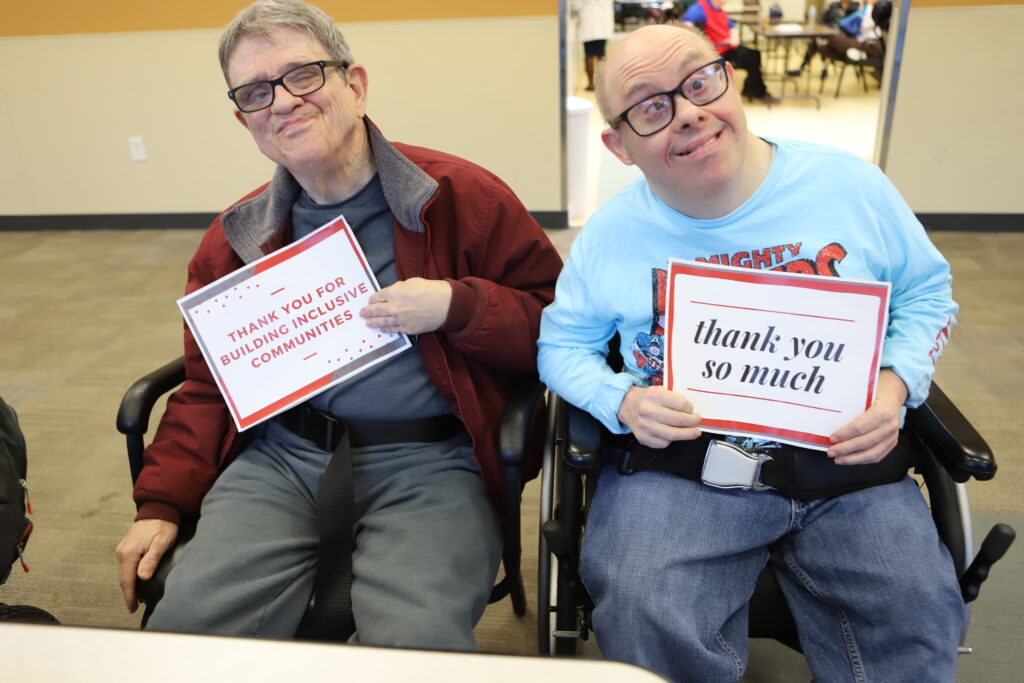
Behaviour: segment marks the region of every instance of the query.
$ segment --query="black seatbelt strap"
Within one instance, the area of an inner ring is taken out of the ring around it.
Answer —
[[[353,576],[352,559],[354,528],[353,507],[352,462],[349,435],[346,429],[334,449],[333,455],[320,481],[317,496],[320,549],[315,581],[315,597],[310,623],[312,633],[317,639],[344,642],[355,632],[355,625],[352,610],[351,591]]]

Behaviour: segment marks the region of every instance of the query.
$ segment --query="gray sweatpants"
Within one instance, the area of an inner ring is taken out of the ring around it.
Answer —
[[[473,628],[484,611],[501,556],[502,536],[497,513],[483,485],[466,434],[439,443],[391,445],[353,449],[353,469],[355,530],[352,597],[356,632],[348,642],[385,646],[456,650],[475,650]],[[265,432],[227,468],[204,499],[196,533],[168,577],[165,593],[148,622],[148,629],[180,632],[292,638],[313,591],[319,539],[316,528],[316,489],[331,456],[272,422]]]

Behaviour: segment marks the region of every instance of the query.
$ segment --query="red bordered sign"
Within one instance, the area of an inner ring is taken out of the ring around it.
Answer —
[[[889,283],[750,269],[674,259],[669,262],[667,299],[665,383],[668,389],[687,395],[702,418],[701,427],[714,432],[763,438],[824,450],[830,445],[829,435],[865,411],[874,399],[883,342],[888,321]]]
[[[301,239],[178,300],[178,305],[203,354],[239,430],[247,429],[359,373],[412,346],[405,335],[385,333],[369,328],[358,314],[379,286],[349,225],[340,217]]]

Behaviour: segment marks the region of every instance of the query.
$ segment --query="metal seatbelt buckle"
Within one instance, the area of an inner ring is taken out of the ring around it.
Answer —
[[[710,486],[721,488],[738,488],[762,491],[771,488],[760,482],[761,469],[764,463],[773,460],[770,456],[763,454],[751,454],[732,444],[723,441],[711,440],[707,449],[701,475],[702,482]]]

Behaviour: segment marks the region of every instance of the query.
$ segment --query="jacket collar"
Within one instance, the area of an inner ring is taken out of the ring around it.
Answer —
[[[290,225],[292,205],[302,189],[289,171],[282,166],[278,166],[270,183],[263,191],[231,207],[223,213],[220,220],[222,229],[232,248],[245,263],[255,261],[279,247],[282,242],[279,233]],[[438,182],[388,142],[378,128],[366,116],[365,120],[372,152],[387,203],[399,224],[412,231],[425,232],[426,226],[422,219],[423,210],[438,189]]]

